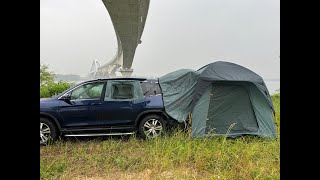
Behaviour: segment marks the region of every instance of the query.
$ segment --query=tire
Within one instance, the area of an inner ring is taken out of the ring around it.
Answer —
[[[157,115],[149,115],[145,117],[144,117],[139,124],[138,132],[141,138],[146,139],[146,138],[151,139],[160,136],[166,132],[166,121],[162,120],[164,119]]]
[[[57,140],[58,136],[58,131],[56,127],[49,119],[40,117],[40,144],[46,145],[50,142]]]

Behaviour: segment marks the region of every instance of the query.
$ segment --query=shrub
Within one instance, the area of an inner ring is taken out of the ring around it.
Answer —
[[[46,65],[42,63],[40,63],[40,98],[45,98],[54,96],[59,94],[71,87],[75,85],[75,83],[64,81],[54,82],[54,73],[49,71],[48,65]]]
[[[40,86],[40,98],[44,98],[51,97],[55,96],[61,93],[66,90],[75,85],[75,83],[64,81],[59,81],[58,83],[52,82],[47,83]]]

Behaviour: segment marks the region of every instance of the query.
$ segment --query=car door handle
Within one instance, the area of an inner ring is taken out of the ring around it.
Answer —
[[[91,105],[101,105],[103,103],[100,102],[98,103],[91,103]]]

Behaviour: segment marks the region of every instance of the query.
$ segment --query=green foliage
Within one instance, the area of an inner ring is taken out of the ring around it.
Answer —
[[[57,95],[62,92],[75,85],[75,83],[71,83],[66,81],[59,81],[58,83],[54,82],[54,76],[53,72],[50,72],[48,67],[49,66],[41,63],[40,64],[40,98],[44,98],[51,97]]]
[[[43,98],[52,97],[61,93],[66,90],[75,85],[75,83],[71,83],[66,81],[59,81],[58,83],[52,82],[47,83],[40,86],[40,98]]]
[[[40,63],[40,86],[44,84],[46,84],[54,81],[54,74],[47,69],[49,69],[48,65],[46,65],[42,63]]]
[[[57,95],[62,92],[66,90],[75,85],[75,83],[71,83],[66,81],[60,81],[57,83],[50,84],[49,88],[51,95]]]
[[[50,92],[47,85],[41,85],[40,88],[40,98],[43,98],[52,97],[50,94]]]

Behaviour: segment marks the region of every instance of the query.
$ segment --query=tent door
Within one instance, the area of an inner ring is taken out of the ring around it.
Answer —
[[[208,119],[207,124],[206,133],[223,134],[227,134],[230,127],[234,124],[233,128],[229,131],[229,135],[244,134],[258,131],[258,126],[251,103],[248,93],[245,86],[239,85],[237,83],[223,82],[215,82],[213,86],[211,93],[208,114]]]

